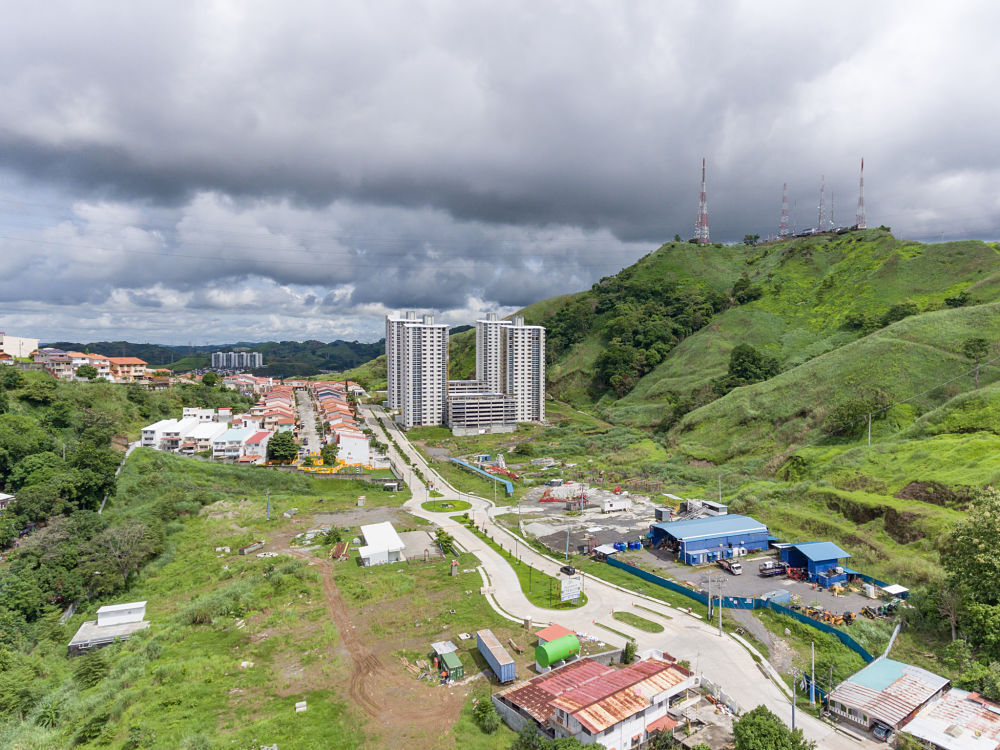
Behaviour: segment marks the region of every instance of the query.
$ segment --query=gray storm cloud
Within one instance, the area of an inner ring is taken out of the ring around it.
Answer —
[[[499,3],[451,2],[341,4],[49,3],[9,11],[0,30],[0,285],[5,327],[37,332],[42,338],[137,337],[166,342],[258,338],[378,338],[384,310],[430,308],[456,324],[487,309],[509,310],[547,296],[582,289],[673,237],[693,234],[700,159],[708,157],[712,239],[728,241],[776,231],[782,183],[787,181],[798,227],[814,224],[819,178],[824,173],[839,222],[852,223],[860,156],[865,156],[869,218],[911,238],[996,237],[1000,191],[999,104],[988,87],[1000,69],[1000,52],[990,37],[1000,11],[980,3],[854,2],[804,5],[792,2]]]

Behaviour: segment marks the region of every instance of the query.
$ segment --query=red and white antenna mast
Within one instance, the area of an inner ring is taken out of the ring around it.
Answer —
[[[824,231],[825,213],[825,175],[821,175],[821,185],[818,212],[818,218],[816,232],[820,232]]]
[[[866,229],[866,222],[864,200],[864,180],[863,175],[864,161],[862,157],[861,164],[861,168],[859,184],[859,194],[857,211],[856,229]]]
[[[781,212],[779,226],[779,237],[788,237],[791,233],[787,195],[787,183],[783,183],[782,199]]]
[[[700,198],[698,218],[696,224],[696,239],[699,244],[706,245],[710,243],[708,216],[706,189],[706,161],[703,157],[702,166],[702,174]]]

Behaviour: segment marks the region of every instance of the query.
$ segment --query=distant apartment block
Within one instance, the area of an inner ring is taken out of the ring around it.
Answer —
[[[513,431],[517,422],[545,420],[545,327],[525,325],[523,317],[517,316],[511,321],[501,320],[494,312],[476,322],[476,379],[446,381],[448,360],[448,335],[446,325],[432,325],[433,319],[426,315],[422,323],[417,321],[415,313],[408,311],[404,317],[386,316],[386,343],[388,387],[388,408],[402,411],[398,420],[407,428],[418,425],[448,425],[455,434],[472,434]],[[442,385],[446,393],[441,397]]]
[[[39,345],[39,340],[35,338],[31,338],[10,336],[3,332],[0,332],[0,353],[8,354],[12,357],[20,357],[25,358],[31,356],[33,352],[37,350]]]
[[[244,351],[240,351],[220,352],[212,353],[212,369],[219,369],[238,370],[255,369],[263,367],[263,357],[260,352]]]

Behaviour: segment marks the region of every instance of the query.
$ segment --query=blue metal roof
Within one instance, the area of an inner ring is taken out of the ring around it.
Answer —
[[[678,540],[687,541],[702,538],[751,532],[767,533],[767,527],[751,517],[735,514],[729,514],[681,521],[657,523],[653,525]]]
[[[905,668],[909,665],[887,658],[880,658],[872,662],[857,673],[850,677],[849,681],[880,692],[904,675]]]
[[[838,560],[851,557],[851,555],[840,548],[832,542],[810,542],[806,543],[792,544],[792,548],[796,549],[808,559],[813,562],[818,562],[834,560]]]

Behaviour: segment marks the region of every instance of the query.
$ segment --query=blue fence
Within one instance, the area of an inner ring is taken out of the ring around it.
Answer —
[[[707,598],[706,596],[674,582],[617,560],[613,557],[606,557],[606,562],[613,567],[621,569],[647,581],[663,587],[692,599],[707,607]]]
[[[502,484],[505,488],[507,496],[513,495],[514,491],[512,483],[510,481],[502,479],[460,460],[451,457],[450,461],[468,470],[481,475],[490,480]]]
[[[873,656],[848,634],[834,627],[796,611],[767,600],[747,597],[739,597],[723,596],[723,607],[733,609],[749,609],[768,608],[781,614],[786,615],[808,626],[838,638],[843,644],[860,655],[868,663],[874,660]],[[605,560],[611,566],[625,571],[637,577],[687,597],[703,605],[707,605],[707,599],[705,595],[662,577],[623,562],[609,556]]]

